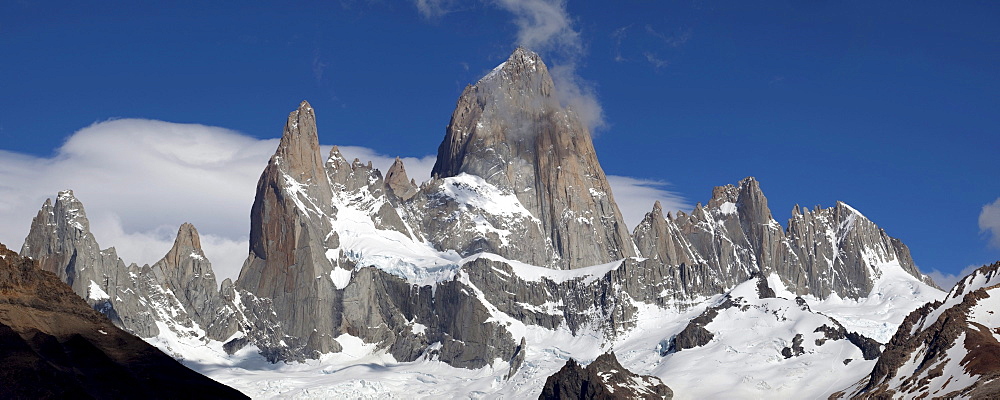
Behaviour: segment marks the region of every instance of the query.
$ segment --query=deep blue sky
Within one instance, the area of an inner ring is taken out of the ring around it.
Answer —
[[[627,1],[570,3],[565,6],[584,47],[577,62],[579,75],[595,86],[608,125],[594,139],[602,165],[608,174],[663,180],[692,203],[707,201],[713,187],[756,175],[770,201],[775,218],[784,224],[794,204],[831,206],[839,199],[852,205],[909,246],[919,267],[951,272],[1000,259],[976,223],[982,207],[1000,197],[997,161],[1000,137],[1000,3],[989,1],[931,2],[799,2]],[[510,13],[489,2],[450,3],[452,13],[426,18],[411,1],[359,1],[252,4],[176,1],[167,6],[152,2],[3,2],[0,12],[0,149],[42,156],[51,156],[67,136],[91,124],[111,118],[145,118],[220,126],[261,138],[279,137],[285,116],[304,98],[317,109],[322,143],[365,146],[389,155],[418,156],[435,153],[461,89],[504,60],[515,45],[518,29]],[[557,63],[561,54],[542,54]]]

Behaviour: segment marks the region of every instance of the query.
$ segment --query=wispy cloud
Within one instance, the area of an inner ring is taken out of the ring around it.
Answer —
[[[628,30],[633,26],[630,24],[616,29],[610,34],[614,42],[612,49],[613,60],[616,62],[622,62],[629,60],[623,56],[622,51],[622,44],[628,35]]]
[[[626,224],[630,229],[635,227],[644,218],[645,214],[651,211],[654,202],[659,201],[665,212],[682,210],[689,211],[693,208],[681,194],[668,190],[669,183],[661,181],[621,176],[608,175],[607,177],[612,189],[615,200],[621,211]]]
[[[651,52],[644,52],[644,57],[654,68],[658,70],[669,65],[669,62],[663,59],[660,59],[658,56]]]
[[[322,81],[325,70],[328,65],[321,59],[321,54],[318,48],[313,51],[312,70],[313,74],[317,84],[322,84]]]
[[[414,3],[418,11],[423,17],[431,19],[432,18],[438,18],[454,11],[454,10],[457,5],[457,0],[414,0]]]
[[[692,31],[688,29],[679,29],[672,33],[665,33],[657,29],[653,25],[647,24],[635,35],[631,35],[633,23],[616,29],[610,35],[613,41],[612,48],[612,57],[615,62],[648,62],[656,71],[670,65],[670,61],[664,54],[668,53],[674,49],[684,46],[692,37]]]
[[[568,12],[565,0],[482,0],[480,4],[496,7],[509,13],[512,17],[511,21],[517,28],[515,43],[542,54],[550,68],[560,102],[569,107],[580,116],[584,123],[594,132],[607,126],[604,116],[603,108],[599,102],[595,85],[581,77],[578,72],[579,65],[586,53],[586,47],[572,17]],[[455,11],[458,5],[458,1],[448,0],[414,0],[414,4],[421,15],[429,19],[441,17]]]
[[[926,274],[931,277],[943,290],[947,291],[951,288],[961,279],[970,274],[981,266],[973,265],[969,265],[956,274],[951,274],[936,270],[932,270]]]
[[[990,236],[990,244],[996,247],[1000,247],[1000,198],[992,203],[985,205],[982,209],[978,219],[978,224],[981,232]]]
[[[691,29],[683,29],[671,34],[667,34],[659,32],[651,25],[647,24],[645,27],[646,32],[650,35],[661,40],[667,46],[676,48],[686,44],[691,37]]]

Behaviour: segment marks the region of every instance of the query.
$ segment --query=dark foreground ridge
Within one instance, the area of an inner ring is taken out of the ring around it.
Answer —
[[[673,391],[658,378],[654,376],[641,376],[633,373],[621,366],[613,352],[603,354],[584,369],[573,359],[568,360],[564,367],[547,379],[539,399],[557,399],[561,400],[576,399],[672,399]]]
[[[222,399],[247,397],[235,390],[194,372],[140,339],[116,327],[103,315],[93,309],[54,274],[40,269],[32,259],[20,257],[0,243],[0,383],[0,398],[213,398]]]

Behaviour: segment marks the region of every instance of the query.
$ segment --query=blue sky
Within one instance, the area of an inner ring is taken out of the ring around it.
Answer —
[[[794,204],[830,206],[844,200],[909,245],[920,268],[950,274],[1000,259],[1000,243],[989,228],[1000,229],[1000,176],[996,162],[1000,140],[1000,4],[993,2],[751,2],[678,1],[556,2],[543,0],[421,1],[354,1],[261,4],[180,2],[4,2],[0,7],[0,157],[18,166],[0,167],[0,195],[36,188],[51,197],[62,187],[46,186],[47,179],[16,179],[10,174],[77,158],[66,139],[95,123],[123,117],[224,128],[259,140],[279,137],[285,116],[304,98],[317,109],[322,143],[355,146],[389,156],[423,157],[435,154],[461,89],[503,61],[518,43],[533,45],[551,66],[566,67],[565,81],[575,83],[585,99],[594,100],[595,146],[607,174],[670,183],[654,188],[681,205],[707,201],[713,187],[754,175],[760,180],[775,218],[784,224]],[[38,209],[40,195],[0,198],[0,213]],[[150,232],[165,238],[162,228],[146,226],[116,213],[121,235]],[[20,244],[28,225],[0,238]],[[132,206],[147,213],[157,203],[139,198]],[[115,149],[120,154],[138,152],[138,142]],[[83,199],[89,210],[113,203]],[[99,236],[102,245],[122,246]]]

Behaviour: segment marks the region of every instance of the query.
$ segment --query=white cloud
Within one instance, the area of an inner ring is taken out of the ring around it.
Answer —
[[[984,233],[988,232],[990,235],[990,244],[997,247],[1000,247],[1000,197],[997,200],[990,204],[984,205],[978,219],[980,231]]]
[[[435,18],[443,16],[453,11],[457,4],[457,0],[415,0],[414,3],[421,15],[426,18]]]
[[[27,233],[32,218],[46,198],[52,198],[59,190],[72,189],[85,205],[93,232],[101,246],[114,246],[125,261],[142,264],[156,262],[170,247],[179,224],[192,222],[204,237],[205,251],[213,262],[218,275],[235,277],[246,255],[250,207],[253,201],[256,181],[277,145],[277,139],[259,140],[226,129],[193,124],[178,124],[151,120],[123,119],[97,123],[72,134],[52,158],[39,158],[4,152],[0,157],[0,176],[4,176],[0,196],[0,241],[18,249]]]
[[[655,201],[660,201],[664,212],[675,212],[681,210],[689,211],[693,208],[683,197],[676,193],[665,189],[669,184],[665,182],[645,179],[640,179],[621,176],[607,175],[608,181],[611,186],[615,200],[621,211],[626,224],[631,230],[644,218],[645,214],[651,211]]]
[[[606,127],[603,110],[597,97],[597,93],[593,84],[580,77],[577,71],[579,60],[587,53],[580,34],[574,27],[574,22],[566,8],[566,2],[562,0],[496,0],[495,4],[514,16],[513,22],[518,27],[517,44],[538,52],[547,58],[560,102],[574,110],[592,131]]]
[[[946,291],[950,290],[959,280],[970,274],[981,266],[971,265],[964,268],[956,274],[950,274],[935,269],[927,273],[934,281],[939,286]]]

